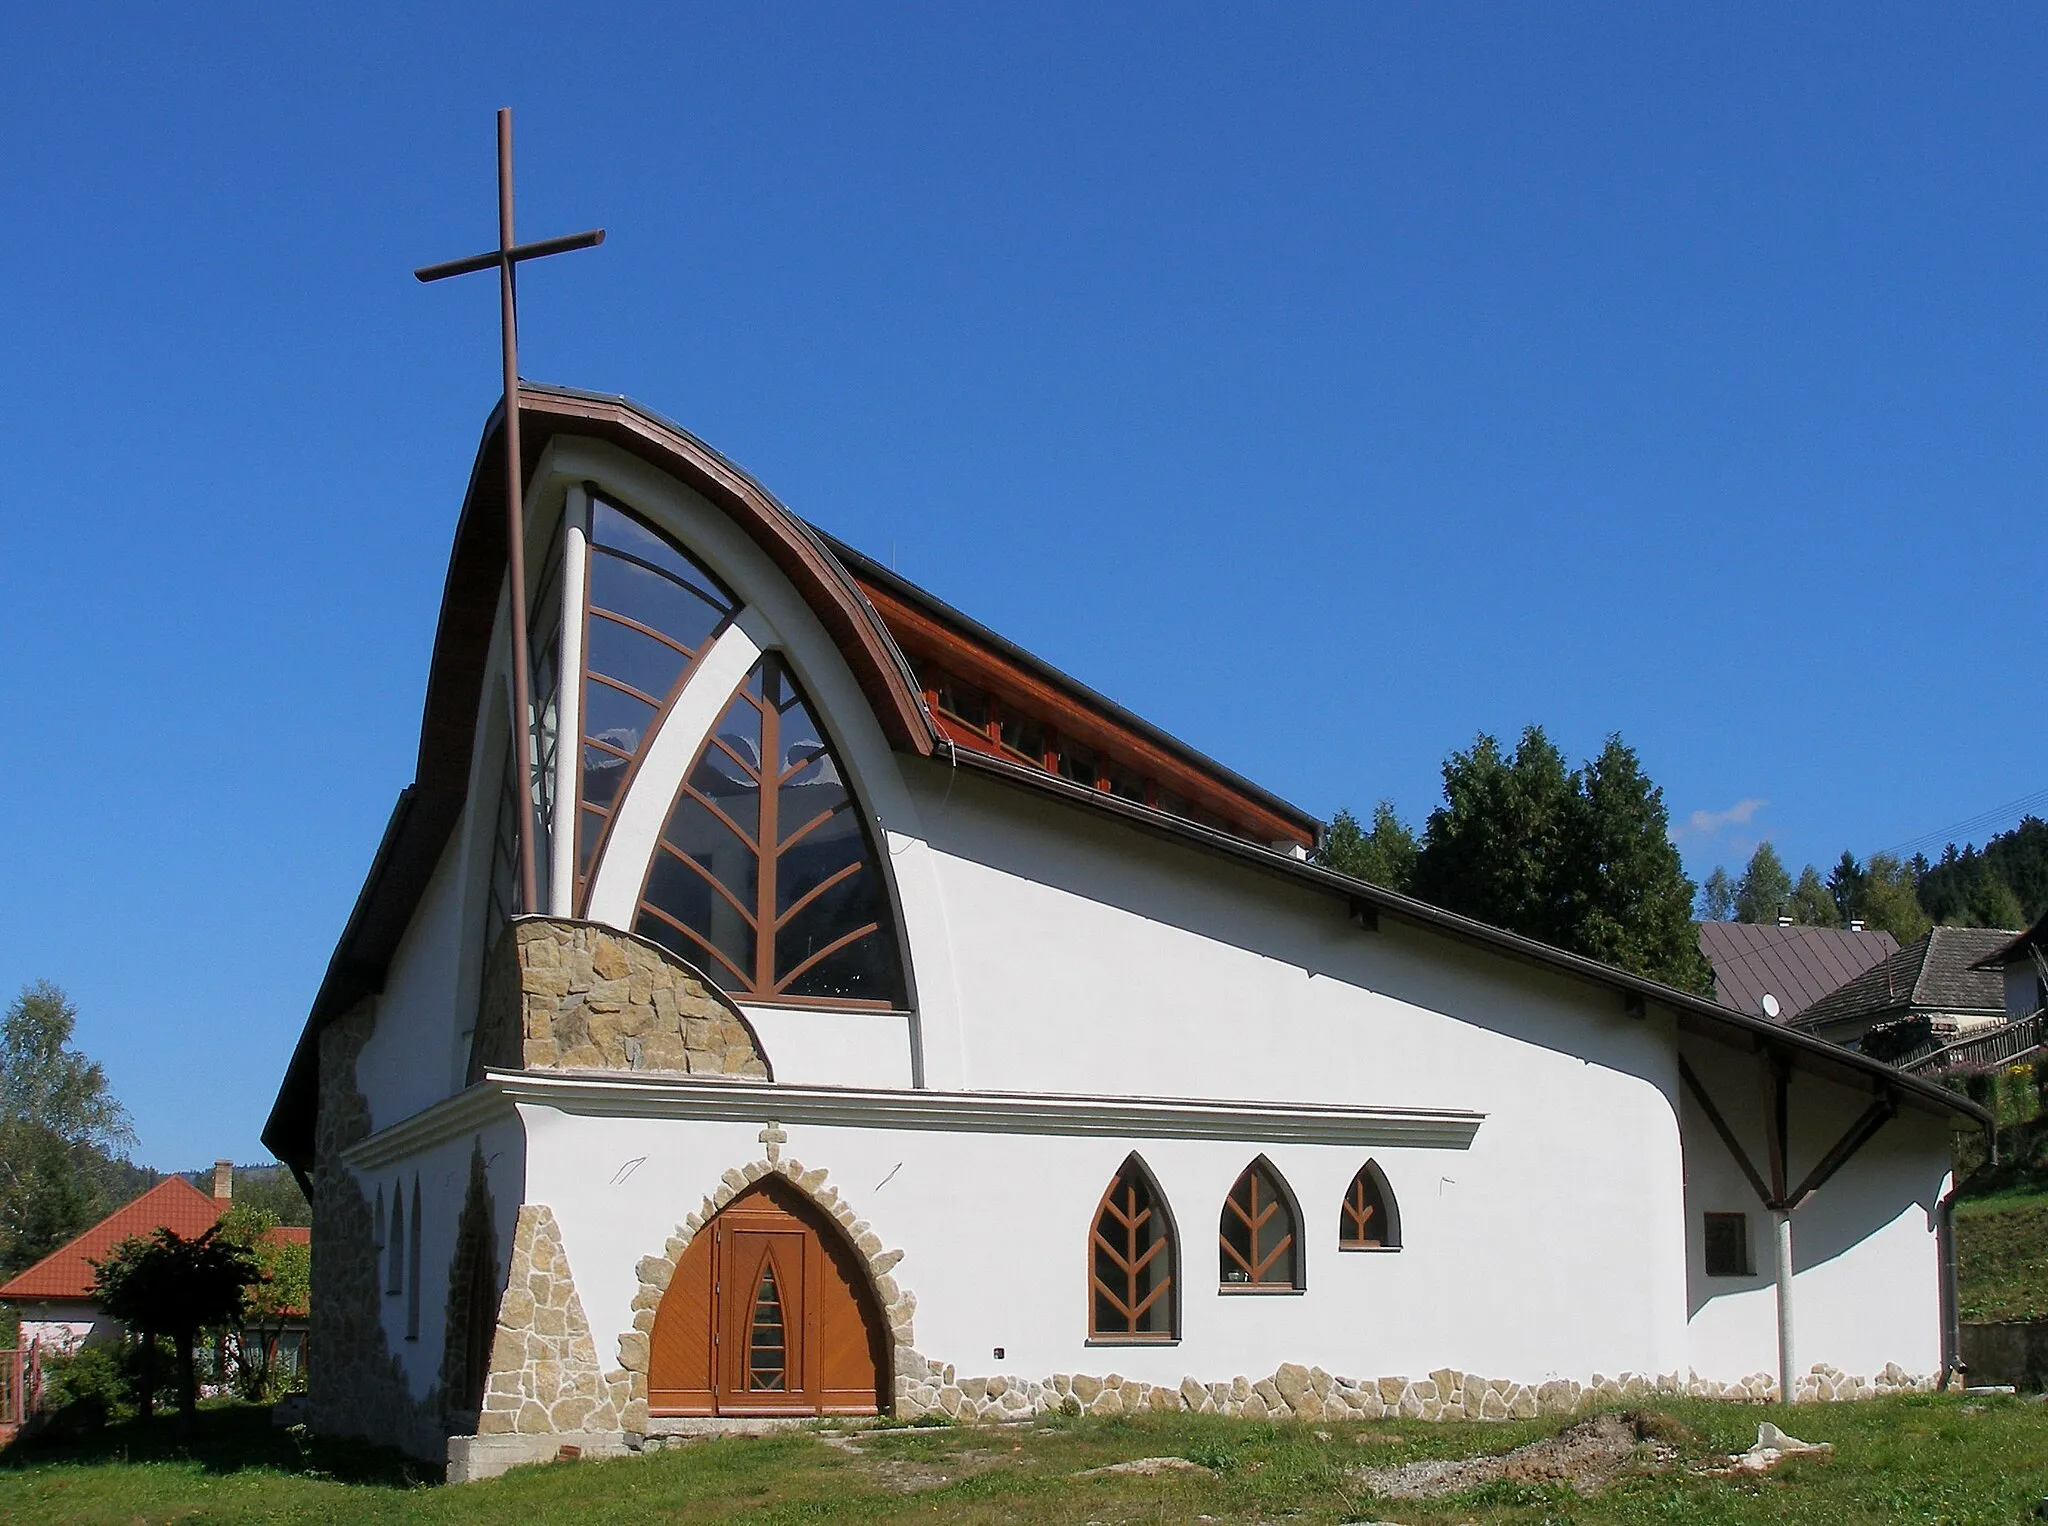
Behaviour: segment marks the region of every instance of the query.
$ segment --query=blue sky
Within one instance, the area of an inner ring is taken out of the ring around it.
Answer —
[[[497,382],[494,290],[486,277],[421,289],[408,270],[492,241],[492,110],[516,107],[522,236],[607,226],[606,248],[531,268],[522,284],[527,375],[632,396],[711,440],[804,514],[1212,754],[1321,814],[1386,796],[1419,822],[1449,750],[1540,721],[1575,759],[1618,729],[1662,785],[1695,876],[1771,835],[1792,865],[1909,840],[2041,787],[2033,569],[2042,562],[2046,14],[2020,7],[1587,7],[863,8],[858,7],[35,7],[8,23],[0,325],[5,524],[0,627],[15,692],[9,786],[0,793],[0,990],[43,976],[68,988],[156,1166],[260,1156],[256,1132],[395,793],[411,777],[428,649],[455,510]]]

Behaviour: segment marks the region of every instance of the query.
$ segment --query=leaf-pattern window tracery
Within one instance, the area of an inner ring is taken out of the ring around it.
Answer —
[[[707,570],[649,523],[600,499],[592,499],[581,721],[582,737],[581,803],[578,815],[577,881],[583,891],[610,818],[659,718],[681,686],[695,660],[737,614],[740,602]]]
[[[1219,1229],[1220,1282],[1227,1288],[1295,1289],[1299,1287],[1300,1249],[1295,1213],[1291,1200],[1273,1168],[1262,1157],[1248,1166],[1232,1187],[1222,1211]]]
[[[1174,1286],[1177,1258],[1176,1237],[1161,1193],[1139,1157],[1135,1153],[1125,1159],[1099,1204],[1090,1237],[1090,1337],[1105,1341],[1169,1341],[1177,1336],[1177,1300]]]
[[[1401,1243],[1398,1212],[1391,1189],[1376,1162],[1368,1160],[1349,1183],[1341,1209],[1339,1246],[1345,1249],[1398,1249]]]
[[[772,653],[763,657],[734,695],[690,769],[671,807],[643,891],[635,930],[675,950],[736,991],[766,1000],[821,1000],[901,1007],[904,997],[900,957],[889,900],[866,824],[821,727],[782,658]]]

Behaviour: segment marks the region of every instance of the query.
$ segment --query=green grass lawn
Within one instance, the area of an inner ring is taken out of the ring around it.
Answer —
[[[1957,1285],[1959,1310],[1964,1321],[2048,1318],[2048,1194],[2030,1189],[1959,1202],[1956,1207]]]
[[[1019,1427],[844,1429],[837,1445],[817,1429],[707,1442],[640,1458],[531,1467],[476,1486],[424,1486],[400,1459],[371,1449],[304,1441],[272,1429],[263,1410],[210,1409],[190,1450],[172,1441],[172,1426],[113,1428],[88,1443],[0,1453],[0,1519],[12,1523],[298,1522],[602,1523],[643,1521],[769,1523],[930,1521],[1091,1523],[1185,1521],[1476,1523],[1943,1523],[1947,1526],[2022,1522],[2048,1490],[2048,1408],[2022,1399],[1969,1400],[1933,1395],[1780,1410],[1678,1400],[1654,1406],[1679,1455],[1666,1471],[1625,1474],[1594,1499],[1557,1487],[1497,1483],[1430,1502],[1378,1501],[1352,1476],[1355,1467],[1501,1451],[1558,1430],[1565,1422],[1272,1424],[1187,1416],[1102,1419],[1053,1417]],[[1749,1445],[1764,1418],[1837,1448],[1832,1458],[1794,1459],[1765,1477],[1711,1478],[1692,1470]],[[1191,1457],[1212,1473],[1076,1476],[1106,1463],[1151,1456]]]

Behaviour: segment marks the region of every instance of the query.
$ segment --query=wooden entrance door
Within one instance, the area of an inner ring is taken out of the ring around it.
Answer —
[[[886,1333],[856,1254],[831,1222],[797,1191],[771,1179],[739,1196],[699,1232],[685,1252],[661,1301],[649,1342],[649,1413],[656,1415],[876,1414],[885,1400]]]

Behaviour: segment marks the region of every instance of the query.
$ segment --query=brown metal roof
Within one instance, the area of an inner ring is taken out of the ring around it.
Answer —
[[[2011,930],[1938,927],[1807,1008],[1797,1020],[1802,1028],[1915,1013],[2003,1016],[2004,1010],[2004,981],[1998,970],[1977,967],[1981,960],[2013,940]]]
[[[1779,1020],[1791,1020],[1817,1001],[1899,950],[1896,938],[1888,932],[1710,921],[1699,926],[1699,946],[1715,971],[1715,998],[1722,1006],[1751,1015],[1760,1014],[1763,995],[1774,995],[1780,1007]]]

